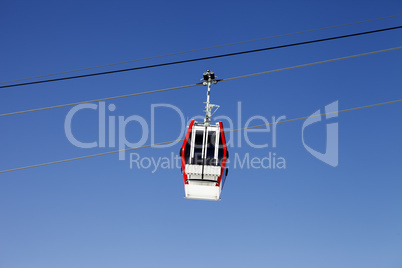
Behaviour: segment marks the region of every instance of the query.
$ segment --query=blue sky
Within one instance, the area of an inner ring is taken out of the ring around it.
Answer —
[[[0,174],[0,268],[41,267],[229,267],[402,267],[402,207],[401,103],[378,107],[343,113],[331,121],[339,126],[339,166],[333,167],[315,158],[304,148],[301,137],[303,121],[277,125],[277,147],[272,147],[272,132],[250,133],[250,139],[257,144],[269,143],[268,148],[258,149],[248,146],[241,136],[242,145],[230,148],[231,159],[229,175],[220,202],[184,200],[183,180],[179,169],[130,168],[129,160],[120,161],[117,154],[7,173]],[[4,1],[0,2],[0,24],[1,42],[0,81],[5,81],[270,36],[399,14],[402,9],[401,1],[221,1],[215,2],[163,1],[63,1]],[[401,50],[394,51],[222,83],[213,86],[211,102],[221,105],[215,116],[229,116],[235,123],[235,128],[243,127],[248,118],[258,115],[268,118],[284,116],[288,119],[307,116],[337,100],[342,109],[401,99]],[[4,113],[196,83],[206,69],[212,69],[221,79],[367,52],[401,46],[401,29],[372,35],[219,59],[103,76],[5,89],[1,89],[0,114]],[[118,148],[77,148],[65,137],[64,122],[70,107],[0,118],[0,170],[8,169],[110,151]],[[202,114],[206,90],[204,86],[105,102],[116,104],[116,110],[106,114],[115,118],[137,115],[151,122],[151,104],[169,104],[178,107],[186,118]],[[272,46],[401,25],[402,17],[163,58],[98,69],[103,71]],[[181,123],[177,112],[161,107],[155,114],[155,143],[177,139]],[[98,133],[97,112],[88,109],[75,116],[72,132],[83,142],[96,141]],[[286,159],[286,169],[235,167],[235,156],[263,159],[270,153]],[[322,121],[305,130],[305,143],[319,151],[325,152],[326,122]],[[160,159],[178,154],[180,143],[165,149],[143,149],[135,151],[143,159]],[[133,142],[140,140],[142,130],[139,124],[133,123],[126,128],[127,139]],[[239,101],[242,108],[241,123],[237,125]],[[261,124],[262,120],[254,120],[251,125]],[[152,141],[146,135],[146,145]]]

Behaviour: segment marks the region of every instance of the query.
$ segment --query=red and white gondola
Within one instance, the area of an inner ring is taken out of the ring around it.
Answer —
[[[222,122],[212,124],[210,120],[211,118],[211,110],[215,107],[220,107],[209,103],[210,90],[211,84],[216,82],[214,73],[207,71],[204,75],[204,85],[208,85],[208,89],[206,107],[206,115],[204,123],[198,123],[193,119],[189,126],[182,146],[180,150],[180,154],[182,167],[182,173],[184,178],[185,198],[209,200],[220,200],[220,196],[225,182],[228,171],[226,163],[229,156]]]

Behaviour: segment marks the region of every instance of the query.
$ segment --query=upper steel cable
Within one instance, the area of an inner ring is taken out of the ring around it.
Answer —
[[[20,86],[53,82],[88,77],[97,76],[118,73],[137,70],[166,66],[179,64],[193,62],[226,57],[245,54],[258,52],[277,49],[296,46],[315,43],[346,38],[370,34],[387,31],[394,30],[402,28],[402,26],[395,26],[397,27],[392,27],[357,33],[326,38],[307,41],[277,46],[244,51],[205,57],[191,59],[151,65],[129,68],[103,72],[81,75],[67,77],[36,81],[24,83],[15,84],[0,86],[0,89],[3,88],[15,87]]]
[[[96,66],[89,67],[67,71],[60,72],[49,74],[13,80],[1,82],[0,83],[1,84],[16,82],[20,81],[40,78],[70,73],[75,72],[82,71],[111,66],[123,64],[152,59],[183,54],[200,51],[229,46],[247,43],[283,37],[300,34],[317,31],[335,28],[364,23],[392,18],[402,16],[402,14],[395,15],[378,18],[343,24],[313,29],[296,32],[278,35],[266,37],[243,41],[219,45],[208,47],[172,53],[131,60]]]

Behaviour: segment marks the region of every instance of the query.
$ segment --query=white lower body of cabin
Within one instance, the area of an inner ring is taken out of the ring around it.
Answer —
[[[194,165],[186,164],[185,168],[185,172],[188,180],[188,184],[185,184],[185,198],[193,199],[212,200],[220,200],[221,188],[222,183],[218,186],[215,186],[221,173],[221,166],[199,165]]]

